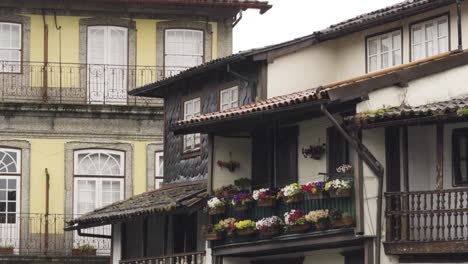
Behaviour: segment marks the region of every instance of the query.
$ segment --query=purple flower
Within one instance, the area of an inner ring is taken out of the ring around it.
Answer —
[[[233,201],[236,203],[238,203],[244,200],[250,199],[252,198],[252,194],[246,193],[239,193],[235,195],[234,194]]]
[[[317,190],[323,190],[325,186],[326,183],[322,181],[318,181],[320,182],[314,182],[314,185]]]

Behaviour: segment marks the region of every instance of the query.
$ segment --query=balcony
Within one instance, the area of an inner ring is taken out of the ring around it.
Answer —
[[[385,250],[387,254],[401,255],[414,254],[447,254],[466,253],[468,249],[468,188],[452,189],[428,191],[394,192],[386,193],[386,242],[384,242]]]
[[[74,256],[81,254],[90,257],[107,257],[110,255],[111,243],[110,239],[79,236],[76,232],[64,232],[63,228],[66,222],[76,217],[73,215],[49,214],[51,215],[39,214],[0,214],[0,247],[8,247],[12,248],[12,256],[6,256],[2,255],[1,257],[12,257],[53,256],[57,257]],[[110,226],[103,226],[82,230],[87,233],[102,235],[110,235]],[[79,252],[82,247],[90,249],[86,252]]]
[[[193,253],[172,254],[174,255],[166,256],[154,257],[138,259],[130,260],[121,260],[119,264],[161,264],[165,263],[178,264],[205,264],[205,252],[191,252]]]
[[[161,105],[160,100],[126,95],[128,91],[137,87],[154,82],[161,79],[165,76],[170,76],[179,73],[183,68],[171,69],[153,66],[101,65],[62,63],[26,62],[0,62],[0,102],[20,102],[62,104],[101,104],[150,106]]]

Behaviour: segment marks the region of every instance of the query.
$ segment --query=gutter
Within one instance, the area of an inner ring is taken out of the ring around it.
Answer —
[[[351,136],[347,132],[331,114],[327,109],[324,103],[321,104],[321,109],[324,114],[332,123],[338,130],[349,144],[354,148],[358,155],[369,167],[378,179],[378,187],[377,210],[377,219],[375,247],[375,263],[378,264],[380,263],[380,253],[381,249],[382,229],[381,227],[382,223],[382,217],[383,185],[384,170],[382,165],[380,163],[368,149],[356,138]]]

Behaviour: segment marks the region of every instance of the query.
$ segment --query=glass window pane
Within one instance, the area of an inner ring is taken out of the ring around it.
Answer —
[[[388,51],[391,47],[390,48],[391,43],[391,39],[388,37],[382,37],[381,40],[381,52],[385,52]]]
[[[16,188],[16,186],[17,182],[16,179],[9,179],[8,182],[8,189],[13,190],[17,189]]]
[[[83,175],[108,176],[123,176],[123,153],[118,154],[114,151],[104,150],[86,150],[82,151],[75,156],[77,157],[75,169],[75,173],[79,175]]]
[[[393,34],[392,39],[392,43],[393,47],[391,48],[396,49],[400,49],[401,45],[401,34],[399,33],[397,34]]]
[[[448,35],[448,25],[447,20],[442,20],[444,21],[439,21],[438,26],[438,37],[447,37]]]
[[[10,48],[20,49],[21,47],[20,35],[21,35],[20,29],[20,25],[12,25],[11,30],[11,46]]]
[[[2,189],[6,189],[7,183],[7,179],[0,179],[0,191]]]
[[[0,202],[0,212],[6,212],[6,202]]]
[[[423,32],[421,27],[420,26],[416,26],[411,30],[413,30],[412,39],[412,43],[415,44],[421,43],[423,40]]]
[[[422,44],[418,44],[418,45],[413,46],[412,56],[414,61],[424,58],[424,50]]]
[[[381,69],[384,69],[389,67],[389,53],[385,53],[381,55]]]
[[[447,52],[448,50],[448,37],[443,37],[438,40],[439,52],[440,53]]]
[[[7,196],[9,197],[7,197],[9,201],[16,201],[16,191],[8,191]]]
[[[393,65],[391,66],[396,66],[401,64],[401,50],[396,50],[392,52],[393,60]]]
[[[377,70],[377,56],[373,56],[369,58],[369,72],[372,72]]]
[[[3,190],[0,190],[0,201],[4,201],[7,200],[7,192]]]
[[[369,55],[373,55],[377,54],[377,39],[372,39],[374,40],[369,40],[368,43]]]
[[[7,207],[7,211],[10,212],[16,212],[16,202],[9,202]]]
[[[0,23],[0,48],[10,48],[11,38],[10,39],[11,28],[9,24],[4,23]]]
[[[7,214],[7,223],[12,224],[16,223],[16,214]]]

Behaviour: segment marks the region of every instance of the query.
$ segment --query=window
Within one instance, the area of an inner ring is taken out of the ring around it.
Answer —
[[[378,35],[367,39],[367,66],[368,72],[372,72],[396,66],[402,64],[401,39],[401,30],[397,30],[392,32]]]
[[[449,50],[449,39],[448,35],[449,29],[448,20],[448,16],[443,16],[438,18],[430,20],[415,24],[411,26],[411,47],[412,61],[414,61],[435,55],[445,52]]]
[[[238,106],[238,86],[230,88],[221,90],[220,93],[220,110],[223,111]]]
[[[195,117],[200,115],[200,102],[201,102],[200,98],[196,98],[184,102],[184,120],[187,120]],[[183,146],[183,153],[196,151],[200,149],[200,134],[199,133],[195,134],[184,135]]]
[[[454,186],[468,185],[468,128],[462,129],[454,129],[452,135],[452,153],[453,183]]]
[[[20,67],[21,57],[22,36],[21,35],[21,24],[11,23],[0,23],[0,72],[6,72],[17,73],[21,71]]]
[[[196,66],[203,62],[204,50],[204,40],[203,31],[186,29],[167,29],[165,32],[165,75],[166,77],[174,75],[188,68]]]
[[[8,230],[11,235],[18,235],[19,230],[17,227],[17,214],[20,213],[19,197],[20,187],[21,161],[21,151],[16,149],[0,148],[0,232]]]
[[[160,188],[162,183],[163,183],[164,167],[164,155],[162,151],[160,152],[156,152],[155,155],[155,189],[159,189]]]
[[[124,177],[124,153],[120,151],[92,149],[93,150],[84,150],[76,151],[74,159],[75,165],[74,169],[75,183],[75,213],[79,215],[90,212],[97,208],[102,207],[123,199]]]

